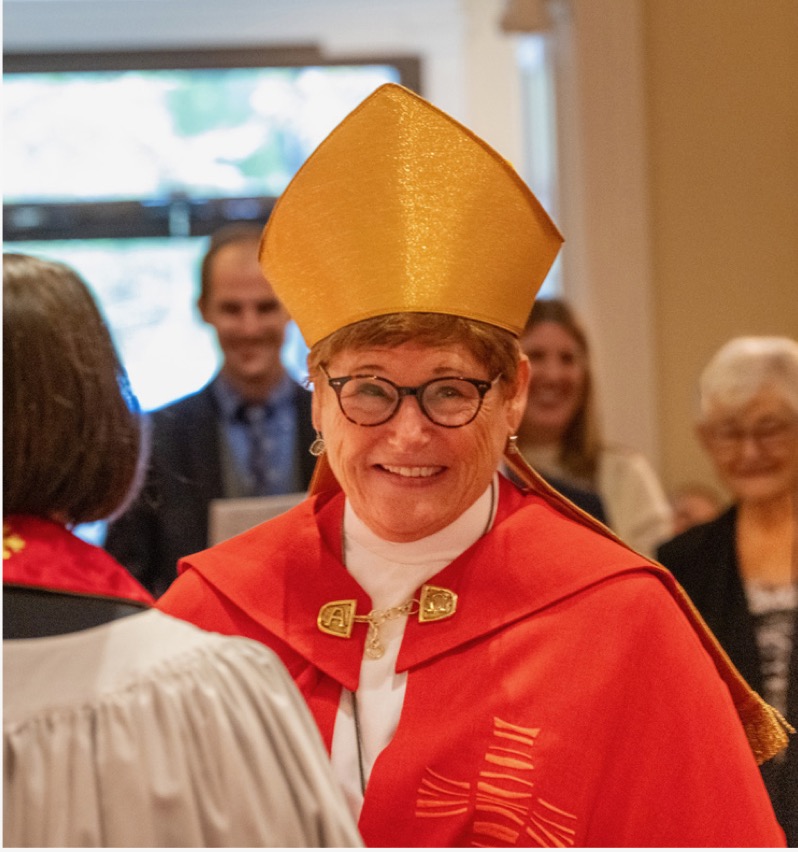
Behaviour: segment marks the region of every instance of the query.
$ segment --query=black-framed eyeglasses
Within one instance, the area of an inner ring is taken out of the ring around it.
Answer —
[[[372,375],[354,375],[331,378],[326,369],[321,366],[329,384],[335,391],[341,411],[348,420],[361,426],[378,426],[390,420],[397,412],[404,398],[414,395],[423,414],[434,424],[447,428],[458,428],[472,422],[480,411],[485,396],[502,375],[498,374],[492,381],[455,376],[436,378],[415,387],[400,386],[388,379]]]

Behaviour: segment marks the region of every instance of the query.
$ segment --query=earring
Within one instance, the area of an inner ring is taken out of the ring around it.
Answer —
[[[309,451],[311,455],[318,458],[320,456],[325,452],[326,448],[324,440],[320,432],[316,431],[316,437],[309,447]]]
[[[521,454],[517,444],[518,439],[518,435],[512,435],[508,437],[506,446],[504,451],[508,454]]]

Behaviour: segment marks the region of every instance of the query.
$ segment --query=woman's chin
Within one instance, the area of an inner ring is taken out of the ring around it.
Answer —
[[[444,528],[455,519],[447,504],[437,500],[425,500],[415,494],[381,499],[372,497],[368,505],[356,511],[361,520],[377,535],[388,541],[399,542],[415,541],[433,534]]]

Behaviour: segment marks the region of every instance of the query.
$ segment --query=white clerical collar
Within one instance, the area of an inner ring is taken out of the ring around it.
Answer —
[[[421,585],[456,558],[478,540],[492,525],[498,491],[498,475],[495,475],[489,487],[463,514],[445,528],[429,536],[413,542],[390,542],[376,535],[356,514],[347,499],[344,514],[344,537],[345,561],[349,571],[371,598],[375,608],[389,607],[407,598]]]

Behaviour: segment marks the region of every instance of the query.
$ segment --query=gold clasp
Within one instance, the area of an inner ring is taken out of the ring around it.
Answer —
[[[368,624],[367,649],[369,656],[378,657],[382,655],[383,648],[379,640],[379,628],[388,620],[408,614],[414,614],[413,605],[418,603],[418,621],[423,624],[442,620],[451,617],[456,612],[458,599],[457,594],[446,588],[429,585],[425,585],[421,587],[420,601],[409,600],[399,606],[384,610],[373,610],[366,615],[356,615],[356,599],[330,601],[321,607],[317,619],[318,629],[326,634],[342,638],[351,638],[354,622],[363,622]]]
[[[317,617],[317,626],[323,633],[343,638],[350,638],[355,620],[356,600],[346,600],[332,601],[322,606]]]
[[[429,585],[423,585],[421,591],[418,619],[420,623],[426,623],[451,617],[456,611],[458,598],[456,593],[448,589]]]

